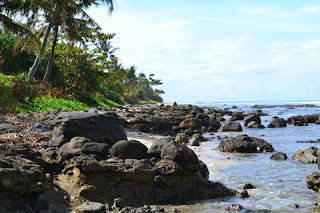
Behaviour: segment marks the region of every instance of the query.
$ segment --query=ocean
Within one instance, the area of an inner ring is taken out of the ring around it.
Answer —
[[[313,205],[317,202],[318,194],[306,187],[306,176],[319,171],[317,164],[310,164],[295,162],[292,159],[294,153],[299,150],[309,148],[313,146],[320,149],[320,143],[297,143],[297,141],[307,141],[320,139],[320,125],[310,124],[307,126],[297,126],[289,125],[285,128],[276,128],[254,129],[243,128],[243,132],[217,132],[212,135],[208,133],[203,135],[211,140],[204,142],[199,146],[202,148],[196,151],[200,159],[207,164],[210,174],[209,180],[222,182],[229,187],[241,191],[244,184],[250,183],[257,188],[248,190],[250,197],[245,199],[237,197],[209,200],[191,205],[187,205],[182,208],[184,212],[230,212],[225,209],[232,204],[239,204],[246,208],[240,212],[320,212],[320,208]],[[246,113],[253,110],[252,106],[257,105],[266,105],[260,109],[269,116],[261,116],[262,124],[267,126],[271,117],[276,116],[286,119],[294,115],[320,114],[320,101],[306,101],[304,102],[274,102],[210,103],[196,103],[196,105],[204,107],[216,107],[221,109],[228,108],[233,111],[242,111]],[[287,154],[288,159],[284,161],[275,161],[270,159],[271,153],[248,154],[230,153],[223,153],[215,150],[219,143],[218,137],[235,137],[241,134],[245,134],[263,139],[272,144],[276,152],[283,152]],[[294,207],[295,204],[300,205],[299,209]],[[235,105],[238,109],[230,109]],[[240,121],[241,125],[244,123]]]

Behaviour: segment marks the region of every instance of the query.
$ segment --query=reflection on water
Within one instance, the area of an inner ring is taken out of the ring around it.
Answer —
[[[246,199],[237,198],[227,198],[202,202],[193,205],[185,206],[181,208],[184,212],[227,212],[225,209],[232,204],[237,203],[247,208],[241,212],[248,212],[248,209],[255,210],[271,210],[271,212],[320,212],[320,209],[314,206],[317,199],[318,194],[306,187],[306,176],[314,172],[319,170],[316,164],[305,164],[292,161],[292,157],[295,152],[300,149],[304,149],[313,146],[320,148],[320,144],[302,143],[297,143],[297,141],[315,140],[320,139],[320,125],[312,124],[308,126],[298,127],[289,124],[287,128],[265,129],[245,129],[240,133],[215,133],[213,136],[208,134],[204,135],[212,140],[201,144],[202,150],[196,149],[199,158],[207,164],[210,172],[210,181],[219,181],[231,188],[241,190],[244,184],[251,183],[257,188],[248,190],[250,197]],[[272,144],[276,152],[282,152],[286,153],[289,159],[285,161],[275,161],[269,159],[272,153],[250,154],[243,154],[223,153],[219,152],[215,149],[219,143],[217,136],[222,136],[235,137],[240,134],[245,134],[263,139]],[[262,124],[267,126],[268,122],[272,116],[276,115],[285,119],[293,115],[314,114],[320,114],[320,108],[302,108],[288,109],[280,107],[261,109],[270,115],[261,117]],[[253,110],[249,107],[242,105],[241,110],[248,111]],[[301,208],[295,209],[294,204],[298,204]]]

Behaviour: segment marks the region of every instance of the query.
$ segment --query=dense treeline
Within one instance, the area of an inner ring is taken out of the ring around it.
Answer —
[[[163,83],[159,80],[154,78],[153,74],[147,76],[142,73],[138,74],[135,66],[126,68],[121,65],[116,55],[117,48],[112,47],[111,42],[115,35],[114,33],[109,34],[103,33],[98,25],[86,14],[85,9],[92,5],[98,5],[102,3],[106,3],[111,14],[113,7],[113,0],[100,1],[86,0],[74,1],[68,0],[64,1],[54,0],[48,1],[26,0],[22,1],[18,0],[10,1],[0,0],[0,71],[2,78],[0,85],[1,96],[9,107],[13,99],[21,105],[26,105],[41,96],[49,96],[57,98],[74,99],[92,105],[102,105],[108,99],[120,104],[125,102],[134,103],[145,100],[162,102],[160,95],[165,92],[152,88]],[[16,21],[17,17],[25,23]]]

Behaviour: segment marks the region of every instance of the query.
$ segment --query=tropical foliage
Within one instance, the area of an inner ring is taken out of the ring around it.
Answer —
[[[79,0],[75,1],[69,0],[64,1],[60,0],[26,0],[22,1],[18,0],[11,1],[5,0],[0,0],[0,72],[2,80],[0,82],[1,102],[0,107],[10,109],[16,107],[17,111],[40,110],[39,105],[52,101],[52,105],[63,105],[58,99],[77,101],[90,105],[113,106],[123,103],[137,103],[145,100],[162,101],[160,95],[165,92],[153,88],[163,83],[159,80],[155,79],[153,74],[147,76],[142,73],[137,74],[137,68],[133,66],[126,68],[119,64],[119,59],[116,54],[119,48],[111,46],[115,33],[103,33],[98,25],[84,10],[91,6],[105,3],[108,7],[109,13],[113,12],[113,0]]]

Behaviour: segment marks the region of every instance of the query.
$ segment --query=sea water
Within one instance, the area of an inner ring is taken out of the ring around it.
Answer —
[[[294,153],[299,150],[314,147],[320,148],[320,144],[316,143],[297,143],[297,141],[307,141],[320,139],[320,125],[310,124],[307,126],[297,126],[289,125],[285,128],[277,128],[253,129],[243,128],[242,132],[232,133],[228,132],[214,133],[214,135],[207,134],[203,135],[210,139],[208,142],[204,142],[199,146],[203,149],[196,150],[199,158],[207,164],[210,174],[209,180],[222,182],[229,187],[241,191],[244,184],[250,183],[257,188],[248,190],[250,198],[242,199],[237,197],[209,200],[182,208],[184,212],[228,212],[225,209],[232,204],[239,204],[246,208],[241,212],[249,212],[261,210],[270,210],[266,212],[320,212],[320,209],[314,205],[319,194],[307,188],[306,183],[306,176],[319,171],[317,164],[310,164],[295,162],[292,159]],[[236,153],[223,153],[215,150],[219,143],[218,137],[235,137],[241,134],[245,134],[263,139],[272,144],[276,152],[283,152],[287,154],[288,159],[284,161],[277,161],[269,159],[273,153],[244,154]],[[268,116],[261,116],[262,124],[267,126],[271,117],[276,116],[286,119],[292,116],[310,114],[320,114],[320,102],[312,102],[310,103],[261,103],[265,105],[294,104],[294,107],[286,107],[280,106],[261,108],[263,112],[268,114]],[[257,103],[220,103],[212,104],[198,103],[199,106],[207,106],[221,108],[219,109],[230,108],[235,104],[238,108],[231,111],[242,111],[246,113],[254,109],[250,106]],[[314,104],[314,107],[303,105],[305,104]],[[295,204],[299,204],[299,208],[294,207]]]

